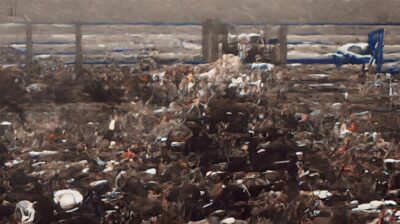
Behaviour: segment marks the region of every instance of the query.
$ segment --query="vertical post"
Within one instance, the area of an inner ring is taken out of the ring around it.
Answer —
[[[281,26],[279,32],[279,46],[280,44],[279,53],[280,57],[279,59],[279,63],[283,65],[286,64],[287,60],[287,38],[288,30],[287,26]]]
[[[32,24],[31,22],[27,22],[26,25],[26,53],[25,57],[26,71],[27,73],[31,73],[32,72],[33,62],[33,39]]]
[[[210,58],[209,62],[213,62],[217,60],[218,58],[219,40],[217,31],[216,26],[217,26],[215,22],[212,23],[212,28],[210,34],[210,46],[211,44],[210,51]]]
[[[222,24],[218,24],[218,43],[219,41],[222,45],[222,52],[220,52],[222,55],[228,52],[229,48],[228,41],[228,24],[224,23],[220,23]]]
[[[202,49],[203,61],[208,62],[209,60],[210,48],[209,44],[210,46],[209,40],[210,42],[209,33],[211,32],[211,28],[212,24],[211,20],[206,20],[202,25]]]
[[[82,29],[81,24],[80,22],[76,22],[75,25],[75,42],[76,46],[75,53],[75,75],[76,77],[80,77],[82,74],[82,62],[83,58],[82,53]]]
[[[212,20],[208,20],[203,23],[203,27],[202,46],[203,60],[207,62],[212,62],[218,59],[218,36],[216,28],[217,27],[216,23]]]

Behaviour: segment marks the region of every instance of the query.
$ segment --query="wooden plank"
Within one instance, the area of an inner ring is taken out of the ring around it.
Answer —
[[[26,22],[26,55],[25,57],[26,71],[28,74],[32,72],[33,64],[33,38],[32,23],[28,22],[27,24]]]
[[[285,65],[287,61],[287,42],[288,44],[287,38],[288,30],[287,26],[281,26],[279,32],[279,45],[280,58],[279,63]]]
[[[82,65],[83,61],[82,48],[82,26],[80,22],[77,22],[75,25],[75,40],[76,44],[75,55],[75,73],[76,77],[80,77],[82,74]]]

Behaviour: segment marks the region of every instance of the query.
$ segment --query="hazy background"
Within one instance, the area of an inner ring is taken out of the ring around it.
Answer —
[[[26,16],[32,20],[38,22],[67,23],[77,19],[87,22],[177,22],[181,23],[192,22],[197,23],[209,18],[217,18],[227,22],[262,23],[333,22],[349,23],[364,22],[400,22],[400,16],[398,12],[400,5],[400,0],[0,0],[0,22],[13,22],[17,19],[6,16],[9,4],[17,4],[17,16],[22,17]]]

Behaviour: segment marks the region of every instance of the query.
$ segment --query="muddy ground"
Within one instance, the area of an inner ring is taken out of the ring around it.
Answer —
[[[19,67],[4,67],[0,69],[0,118],[1,124],[0,171],[0,223],[16,223],[14,212],[16,204],[23,199],[35,203],[35,223],[284,223],[393,223],[398,219],[397,206],[400,184],[397,168],[399,156],[397,80],[391,77],[363,74],[359,66],[345,66],[340,69],[329,65],[299,65],[277,66],[270,70],[251,70],[248,65],[241,65],[235,56],[227,55],[213,64],[164,66],[144,62],[131,67],[115,65],[97,67],[85,66],[83,76],[75,77],[72,67],[63,65],[61,61],[41,61],[29,76]],[[75,189],[83,195],[84,200],[76,205],[78,210],[68,213],[53,201],[53,192],[63,189]],[[94,181],[105,180],[101,184]]]

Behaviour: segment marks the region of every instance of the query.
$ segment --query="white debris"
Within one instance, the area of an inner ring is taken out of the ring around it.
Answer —
[[[390,159],[386,159],[385,158],[384,163],[400,163],[400,160]]]
[[[171,145],[171,147],[183,147],[185,144],[185,142],[172,142]]]
[[[12,123],[8,121],[4,121],[0,123],[0,125],[5,126],[11,126],[12,124]]]
[[[263,153],[267,151],[265,149],[261,149],[257,151],[257,154]]]
[[[325,74],[310,74],[309,77],[319,79],[326,78],[330,76],[326,74]]]
[[[206,173],[206,177],[215,176],[220,174],[224,174],[226,172],[220,171],[209,171]]]
[[[115,147],[116,143],[116,141],[111,141],[109,147],[111,149],[113,149]]]
[[[29,155],[32,157],[40,157],[54,155],[60,153],[57,151],[50,151],[46,150],[41,152],[33,151],[29,152]]]
[[[118,164],[120,163],[113,160],[110,161],[109,160],[106,164],[106,168],[102,171],[105,173],[110,172],[114,170],[114,166],[116,165],[120,165]]]
[[[236,220],[234,219],[236,218],[231,217],[223,219],[220,223],[223,224],[234,224]]]
[[[110,122],[109,126],[109,130],[112,131],[116,130],[115,129],[115,124],[116,122],[113,118]]]
[[[123,187],[123,183],[124,183],[126,179],[125,179],[127,175],[126,171],[122,171],[116,176],[115,181],[115,186],[118,190],[119,189]]]
[[[339,136],[337,137],[343,138],[352,134],[354,133],[350,131],[347,128],[346,124],[344,123],[340,125],[339,134]],[[337,130],[336,128],[335,126],[335,130]]]
[[[354,200],[349,203],[352,205],[359,205],[359,202],[356,200]]]
[[[41,161],[41,162],[34,163],[33,162],[32,167],[38,167],[43,165],[47,163],[45,161]]]
[[[61,209],[65,210],[67,212],[71,212],[77,210],[82,203],[83,199],[83,197],[81,193],[75,190],[69,189],[65,189],[67,190],[61,190],[57,191],[54,193],[54,197],[53,199],[55,203],[59,205]]]
[[[100,180],[92,182],[88,185],[93,188],[94,187],[101,186],[99,185],[104,185],[108,183],[108,180]]]
[[[155,168],[151,168],[145,171],[144,172],[144,173],[154,175],[156,174],[156,169]]]
[[[333,194],[328,191],[324,190],[315,190],[317,191],[313,191],[313,194],[319,198],[322,199],[326,199],[332,196]]]
[[[162,137],[160,140],[160,141],[165,142],[169,139],[166,137]]]
[[[24,160],[16,160],[18,159],[10,161],[9,161],[4,164],[4,165],[8,167],[12,167],[16,165],[20,164],[24,162]]]
[[[374,200],[376,201],[371,201],[370,203],[360,204],[357,208],[351,209],[354,211],[372,211],[377,210],[384,206],[394,206],[398,204],[394,201],[389,200],[385,201],[380,201]]]
[[[349,96],[349,92],[348,94],[347,90],[344,94],[344,99],[347,100],[348,100]]]
[[[385,206],[396,206],[397,204],[398,203],[392,200],[385,200],[384,203]]]
[[[33,207],[34,203],[31,202],[26,200],[24,200],[17,203],[16,206],[14,214],[14,218],[18,223],[25,224],[31,223],[34,221],[35,217],[35,210]]]
[[[239,78],[231,78],[231,82],[228,87],[228,88],[237,87],[243,87],[245,80],[242,76],[237,77]]]

